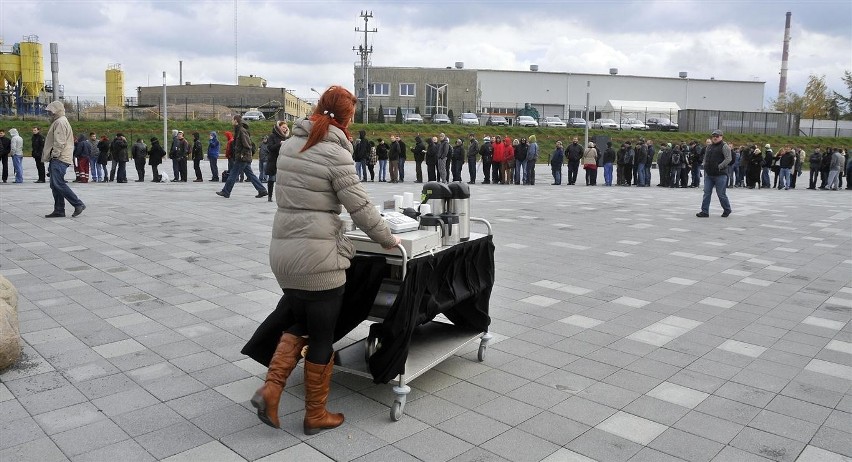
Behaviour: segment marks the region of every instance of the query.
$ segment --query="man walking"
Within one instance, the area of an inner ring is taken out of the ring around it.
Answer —
[[[72,217],[78,217],[86,207],[83,203],[71,189],[66,182],[64,177],[67,169],[73,162],[74,141],[72,128],[65,114],[65,109],[63,103],[59,101],[53,101],[47,105],[46,110],[53,120],[49,128],[45,141],[44,150],[46,154],[46,160],[49,161],[50,186],[54,199],[54,207],[53,212],[45,216],[47,218],[64,217],[66,200],[75,208]]]
[[[38,178],[34,183],[45,183],[46,181],[45,169],[42,158],[45,140],[44,136],[40,132],[40,127],[33,127],[32,132],[33,134],[31,140],[32,157],[35,162],[38,174]]]
[[[234,184],[239,176],[244,173],[258,192],[256,198],[267,197],[267,191],[260,181],[251,169],[251,164],[254,147],[251,141],[247,126],[242,120],[241,116],[237,115],[233,117],[234,131],[234,139],[232,145],[232,155],[234,159],[234,170],[229,172],[228,178],[222,190],[215,193],[225,198],[229,198]]]
[[[711,144],[706,147],[703,167],[705,175],[703,198],[701,207],[701,211],[696,214],[697,217],[709,217],[709,208],[712,192],[715,189],[723,210],[722,217],[728,217],[731,212],[731,207],[726,194],[727,180],[726,168],[732,159],[730,147],[723,140],[723,132],[720,130],[714,130],[711,134]]]

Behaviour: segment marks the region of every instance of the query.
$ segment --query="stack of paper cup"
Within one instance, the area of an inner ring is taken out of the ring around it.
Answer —
[[[408,208],[413,207],[413,193],[409,192],[404,192],[403,195],[403,208]]]
[[[401,211],[403,207],[403,203],[404,199],[402,195],[394,195],[394,201],[395,205],[394,207],[394,211],[399,212]]]

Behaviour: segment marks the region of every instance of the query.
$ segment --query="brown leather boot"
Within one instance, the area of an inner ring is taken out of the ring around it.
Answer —
[[[251,404],[256,408],[259,419],[266,424],[275,428],[280,428],[278,413],[279,402],[287,379],[302,356],[302,350],[307,344],[307,339],[284,332],[271,360],[264,385],[258,389],[251,399]]]
[[[305,414],[303,427],[305,435],[313,435],[322,430],[335,428],[341,425],[345,419],[342,413],[329,413],[326,408],[334,362],[333,353],[328,365],[315,364],[305,360]]]

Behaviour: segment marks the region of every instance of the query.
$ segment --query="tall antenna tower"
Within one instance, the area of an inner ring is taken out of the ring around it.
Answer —
[[[364,43],[355,48],[353,45],[353,51],[357,52],[361,59],[361,77],[358,81],[358,90],[359,96],[362,100],[362,119],[363,123],[369,123],[369,92],[368,88],[369,84],[369,70],[370,61],[369,56],[373,51],[372,46],[369,46],[368,34],[377,32],[377,28],[368,29],[368,20],[373,17],[372,12],[362,11],[359,16],[364,19],[364,29],[362,30],[356,27],[355,32],[364,32]]]

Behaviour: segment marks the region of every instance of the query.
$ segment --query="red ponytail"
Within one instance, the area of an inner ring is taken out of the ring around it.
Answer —
[[[300,152],[303,152],[322,141],[328,132],[328,126],[332,125],[342,130],[347,138],[352,138],[347,128],[354,114],[357,98],[346,89],[340,86],[330,86],[321,96],[314,112],[309,119],[313,123],[311,132],[306,143]]]

